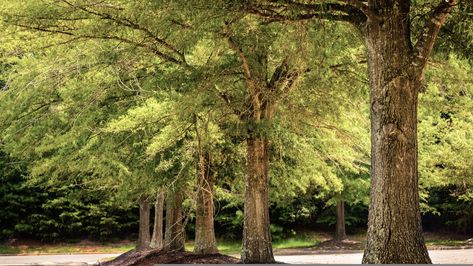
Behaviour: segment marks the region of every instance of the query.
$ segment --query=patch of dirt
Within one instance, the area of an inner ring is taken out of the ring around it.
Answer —
[[[328,250],[358,250],[363,249],[362,242],[359,241],[346,239],[342,240],[336,240],[332,239],[320,243],[318,246],[319,249]]]
[[[319,244],[312,247],[300,248],[295,248],[279,249],[275,250],[275,255],[296,255],[319,254],[328,254],[347,253],[351,253],[358,252],[363,249],[363,243],[359,241],[347,239],[339,241],[339,240],[330,239],[324,241]]]
[[[111,261],[101,263],[100,266],[151,266],[157,264],[237,264],[242,262],[238,259],[230,256],[219,254],[202,255],[189,252],[167,251],[161,251],[153,249],[146,249],[137,251],[133,250],[123,254]]]

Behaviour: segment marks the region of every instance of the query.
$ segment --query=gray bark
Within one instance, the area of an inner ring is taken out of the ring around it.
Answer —
[[[137,248],[138,249],[148,248],[150,243],[150,208],[149,204],[147,200],[143,198],[142,197],[139,201],[139,209],[140,213],[139,218],[139,237],[138,241]]]
[[[194,252],[200,254],[212,254],[218,252],[214,229],[214,216],[213,191],[214,179],[212,171],[211,172],[210,156],[208,152],[200,152],[197,165],[197,191],[196,210],[195,241]]]
[[[164,245],[163,240],[163,223],[164,201],[164,191],[160,191],[162,192],[158,193],[154,208],[155,209],[154,222],[153,232],[151,241],[150,246],[152,248],[162,250]]]
[[[167,192],[166,207],[166,222],[165,235],[164,250],[169,251],[185,251],[185,235],[182,206],[183,198],[181,192]]]
[[[343,240],[347,238],[346,234],[345,225],[345,205],[344,201],[340,200],[338,200],[336,206],[336,230],[335,239],[339,241]]]

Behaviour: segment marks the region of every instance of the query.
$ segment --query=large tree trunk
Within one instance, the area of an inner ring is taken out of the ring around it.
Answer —
[[[400,3],[388,4],[384,2],[378,6],[370,2],[373,8],[380,9],[383,14],[376,20],[368,21],[365,35],[368,57],[368,62],[371,91],[371,187],[367,243],[362,263],[378,264],[395,263],[431,263],[423,238],[419,203],[417,161],[417,101],[420,81],[412,63],[413,51],[410,40],[409,1]]]
[[[147,200],[143,198],[142,197],[139,201],[139,213],[140,211],[139,218],[139,237],[138,241],[137,248],[138,249],[148,248],[150,243],[150,208],[149,204]]]
[[[152,248],[162,250],[164,245],[163,240],[163,222],[164,200],[164,191],[160,191],[162,192],[158,193],[154,208],[155,209],[154,222],[153,232],[151,241],[150,246]]]
[[[340,200],[338,200],[336,206],[336,229],[335,238],[338,242],[347,238],[345,228],[345,206],[344,201]]]
[[[254,137],[247,139],[247,170],[245,182],[244,226],[243,235],[242,261],[245,263],[271,263],[275,262],[272,250],[272,243],[270,230],[269,207],[269,140],[262,138]]]
[[[194,252],[201,254],[210,254],[218,252],[214,229],[214,216],[213,193],[214,177],[211,171],[210,156],[208,152],[200,152],[197,167],[197,190],[196,213],[195,236],[195,241]]]
[[[165,235],[164,250],[169,251],[185,251],[185,231],[184,227],[183,218],[182,204],[183,200],[181,192],[177,191],[174,191],[167,193],[166,212],[166,222]]]

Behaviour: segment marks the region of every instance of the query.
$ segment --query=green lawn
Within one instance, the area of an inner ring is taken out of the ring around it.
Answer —
[[[76,243],[42,244],[20,244],[16,245],[0,244],[0,254],[60,254],[83,253],[122,253],[134,248],[135,243],[131,241],[126,241],[111,243],[99,243],[84,241]],[[301,234],[285,239],[272,242],[275,250],[281,249],[300,248],[314,247],[316,250],[318,245],[324,241],[329,239],[330,236],[324,233],[309,232]],[[430,235],[426,237],[426,243],[429,248],[433,248],[441,246],[457,247],[467,245],[465,241],[454,239],[450,239],[443,236]],[[220,240],[218,243],[218,248],[221,253],[229,255],[236,255],[240,254],[241,245],[241,241],[232,241]],[[364,234],[351,235],[349,239],[358,241],[364,243]],[[192,251],[194,246],[194,242],[186,242],[186,250]]]
[[[307,237],[301,236],[292,237],[287,239],[282,240],[273,242],[273,249],[277,249],[298,248],[311,247],[320,243],[320,240],[314,240]],[[218,248],[220,253],[230,255],[240,254],[241,248],[241,242],[237,241],[218,241]],[[194,246],[194,242],[187,242],[186,245],[186,250],[193,250]]]
[[[103,244],[97,243],[89,244],[91,243],[83,244],[79,243],[75,244],[65,243],[56,244],[34,245],[15,245],[15,246],[4,244],[0,244],[0,254],[60,254],[83,253],[122,253],[134,248],[135,244],[131,242],[125,242],[123,243],[107,243]]]
[[[443,246],[454,247],[462,246],[466,245],[465,241],[458,240],[442,239],[426,239],[426,245],[429,247]]]

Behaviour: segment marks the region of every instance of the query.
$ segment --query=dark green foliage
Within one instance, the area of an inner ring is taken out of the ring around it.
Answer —
[[[13,160],[3,153],[0,153],[0,229],[0,239],[21,238],[30,238],[48,241],[61,240],[65,238],[86,238],[102,240],[120,237],[128,237],[130,233],[135,233],[137,226],[137,208],[113,205],[108,199],[102,197],[101,191],[90,191],[84,193],[84,187],[71,185],[60,187],[43,187],[32,184],[25,176],[25,172],[18,168]]]
[[[447,187],[443,187],[431,189],[427,205],[435,209],[438,212],[431,214],[425,214],[423,220],[425,229],[431,231],[436,231],[440,228],[445,231],[450,231],[468,235],[473,233],[473,202],[460,199],[456,195],[464,193],[461,188],[454,186]]]

